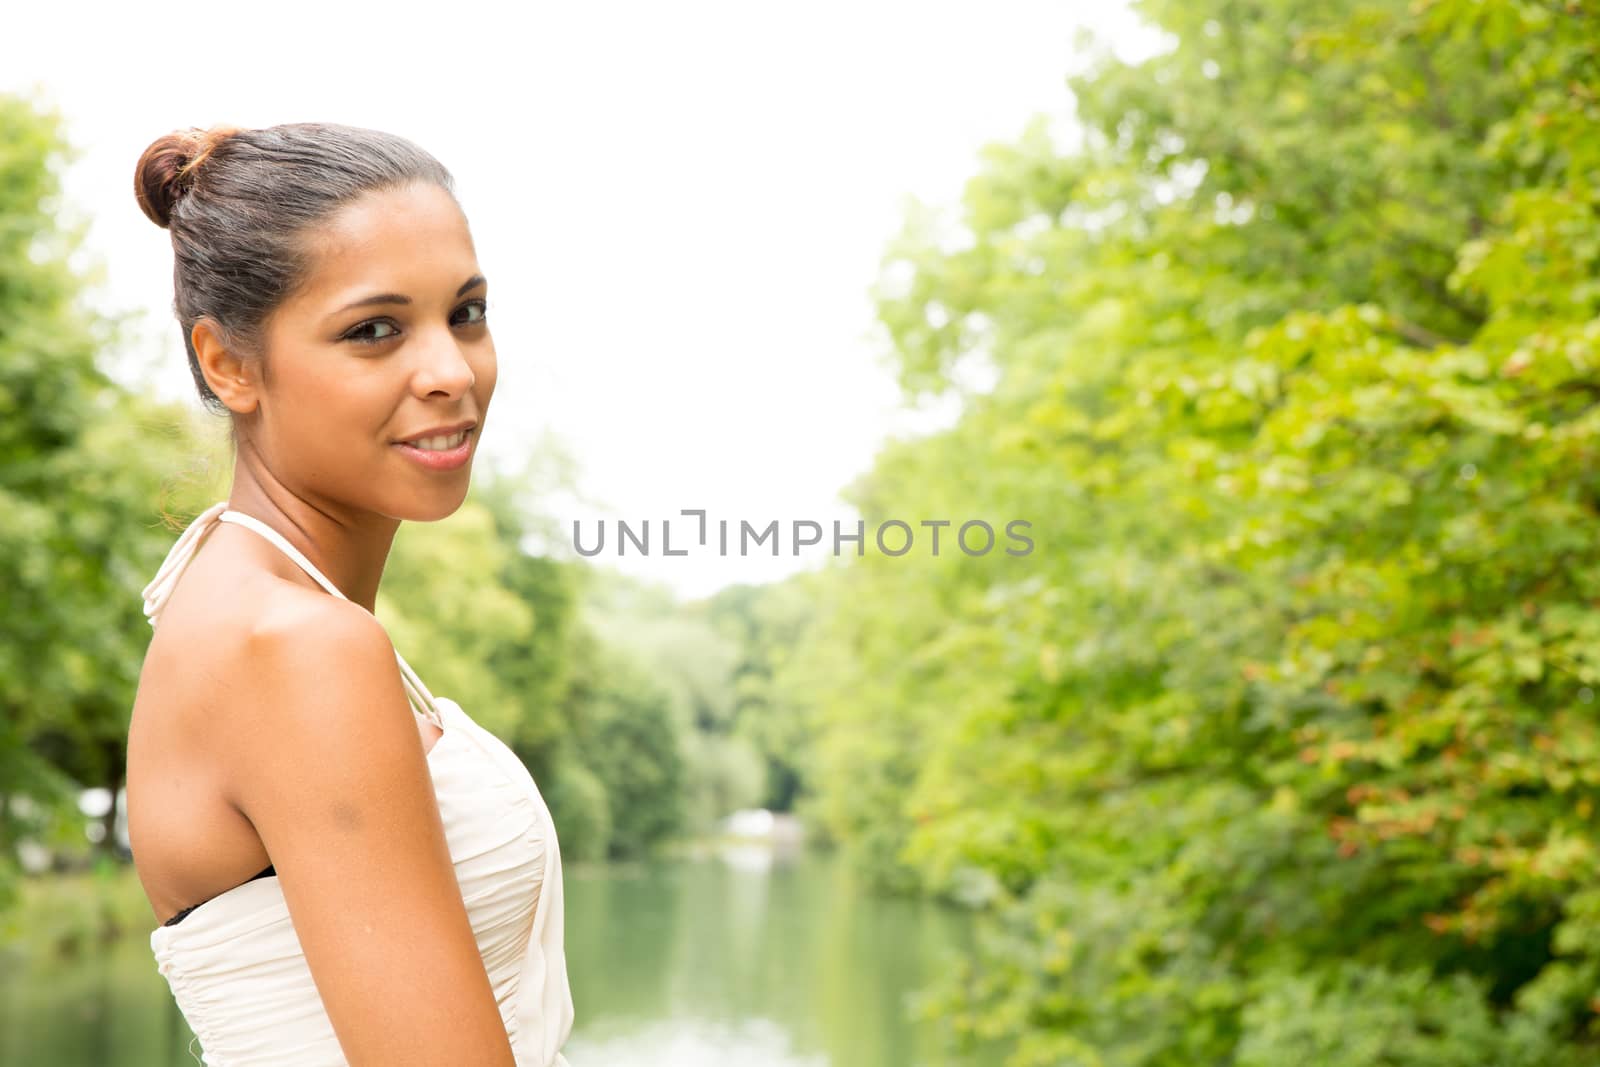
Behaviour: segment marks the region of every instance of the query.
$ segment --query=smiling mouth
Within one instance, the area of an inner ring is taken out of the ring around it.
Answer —
[[[467,428],[451,434],[426,437],[398,443],[424,452],[444,452],[452,450],[460,446],[472,432],[472,428]]]

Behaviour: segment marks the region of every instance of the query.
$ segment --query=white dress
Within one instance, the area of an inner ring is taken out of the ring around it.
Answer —
[[[563,949],[562,885],[559,846],[549,812],[526,766],[503,742],[473,721],[453,700],[433,696],[397,652],[398,663],[414,712],[444,730],[426,756],[464,903],[519,1067],[568,1067],[560,1051],[571,1030],[574,1014]],[[208,1067],[275,1065],[347,1067],[347,1062],[313,981],[276,875],[252,879],[196,906],[174,925],[156,927],[149,939],[156,961],[203,1052],[198,1061]],[[154,626],[182,571],[218,520],[245,525],[276,545],[333,595],[344,595],[277,531],[252,517],[228,509],[224,500],[203,511],[179,538],[144,593],[146,614]]]

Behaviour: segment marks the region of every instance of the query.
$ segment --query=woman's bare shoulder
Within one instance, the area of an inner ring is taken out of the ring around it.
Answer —
[[[375,714],[374,707],[398,690],[403,694],[394,648],[383,625],[366,609],[347,600],[295,588],[263,599],[238,643],[238,678],[243,699],[234,705],[254,726],[236,723],[234,732],[249,748],[272,743],[274,737],[286,734],[291,745],[329,725],[322,695],[337,690],[349,704],[340,717],[359,721]],[[399,725],[416,734],[410,715],[399,717]]]
[[[150,726],[172,749],[174,741],[210,760],[224,754],[217,750],[260,716],[254,700],[271,674],[263,656],[301,642],[312,645],[346,641],[366,630],[365,640],[372,644],[382,626],[360,606],[269,574],[242,574],[222,571],[191,575],[163,610],[141,666],[133,716],[135,723],[149,719]]]

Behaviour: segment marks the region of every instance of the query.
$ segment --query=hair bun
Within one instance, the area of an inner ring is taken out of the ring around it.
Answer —
[[[154,141],[142,154],[136,166],[134,188],[137,201],[146,215],[161,228],[168,228],[175,204],[193,187],[196,172],[219,144],[243,130],[232,126],[215,126],[207,129],[192,128],[167,134]]]

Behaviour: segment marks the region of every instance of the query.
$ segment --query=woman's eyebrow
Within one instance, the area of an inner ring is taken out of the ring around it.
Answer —
[[[403,294],[391,293],[382,293],[365,297],[348,304],[331,314],[337,315],[358,307],[380,304],[411,304],[411,299]],[[455,295],[459,297],[478,285],[486,284],[486,279],[481,275],[473,275],[459,287]]]

